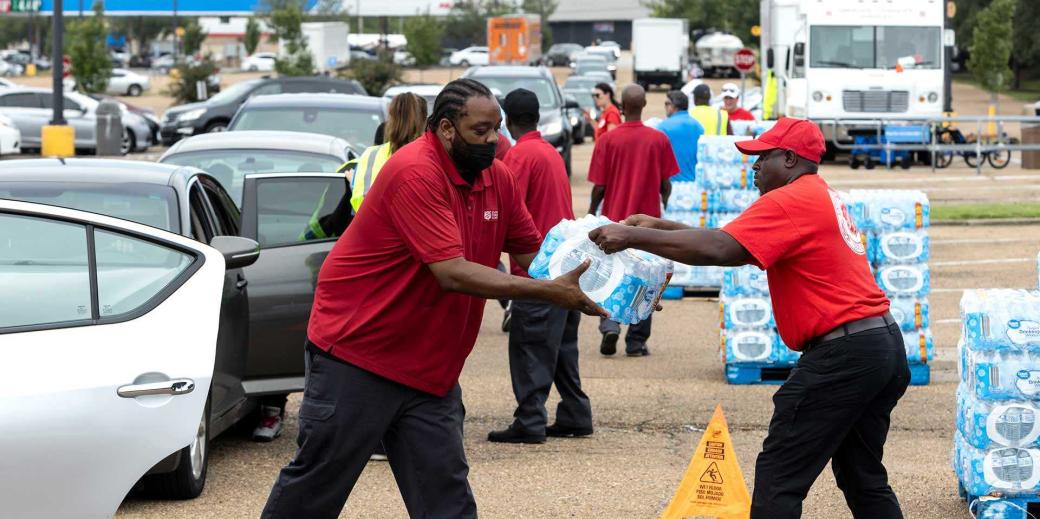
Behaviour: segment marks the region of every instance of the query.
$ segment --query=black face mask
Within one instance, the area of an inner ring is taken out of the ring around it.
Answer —
[[[496,143],[470,143],[463,138],[456,126],[456,139],[451,145],[450,156],[464,178],[471,183],[482,170],[489,168],[495,159]]]

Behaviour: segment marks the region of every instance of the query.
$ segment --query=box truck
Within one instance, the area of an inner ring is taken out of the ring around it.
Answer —
[[[856,119],[883,119],[897,121],[901,118],[937,116],[942,114],[944,85],[943,30],[945,1],[939,0],[859,1],[835,0],[761,0],[761,51],[764,76],[771,71],[776,77],[776,98],[773,114],[804,118],[820,122],[827,138],[847,142],[859,127],[867,133],[878,126],[867,121],[857,125]],[[842,120],[840,125],[826,123]]]
[[[350,56],[350,50],[348,41],[349,27],[345,22],[310,22],[301,24],[301,32],[308,45],[308,49],[314,57],[315,66],[319,72],[331,71],[349,64]]]
[[[688,21],[683,19],[653,18],[635,19],[632,26],[632,46],[634,81],[645,88],[657,84],[667,85],[674,89],[680,88],[686,81],[686,70],[689,60],[689,40]]]
[[[533,65],[539,63],[541,59],[541,21],[539,15],[522,14],[488,18],[487,27],[489,58],[489,65]]]

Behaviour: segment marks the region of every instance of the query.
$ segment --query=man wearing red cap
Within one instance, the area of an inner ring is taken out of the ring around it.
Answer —
[[[766,269],[777,327],[785,344],[803,353],[796,367],[774,396],[775,410],[757,463],[751,518],[800,518],[803,499],[829,460],[838,484],[855,518],[902,518],[899,503],[888,482],[882,456],[892,411],[910,383],[902,334],[889,313],[889,302],[876,284],[865,257],[865,248],[839,196],[815,172],[825,148],[823,135],[815,124],[804,120],[784,118],[758,139],[735,143],[744,154],[759,155],[754,165],[755,184],[763,196],[723,230],[694,229],[641,214],[591,232],[589,237],[608,253],[634,247],[687,264],[732,266],[751,264]]]

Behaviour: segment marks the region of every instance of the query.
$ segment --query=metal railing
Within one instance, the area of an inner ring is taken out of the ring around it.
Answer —
[[[886,158],[886,166],[891,167],[893,151],[922,151],[931,153],[931,169],[936,170],[936,155],[943,153],[960,154],[966,152],[974,152],[976,159],[976,174],[981,174],[981,168],[987,153],[1007,151],[1040,151],[1040,144],[1027,144],[1019,142],[1012,142],[1002,129],[1008,123],[1019,123],[1023,125],[1040,125],[1040,116],[953,116],[945,117],[923,116],[855,118],[839,118],[820,120],[814,120],[826,134],[829,128],[833,147],[839,150],[882,150]],[[901,125],[926,126],[929,142],[913,143],[897,143],[887,142],[883,137],[886,128]],[[955,123],[974,123],[975,129],[976,143],[951,143],[937,141],[938,130],[948,126],[960,127]],[[873,129],[877,139],[876,143],[847,144],[838,141],[839,136],[849,134],[849,130],[862,135],[864,129]],[[996,131],[990,140],[983,141],[983,128],[990,125],[996,125]]]

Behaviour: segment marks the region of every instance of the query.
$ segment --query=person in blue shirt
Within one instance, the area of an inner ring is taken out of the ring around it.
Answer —
[[[704,127],[688,113],[688,97],[680,91],[674,90],[667,93],[665,104],[666,118],[656,128],[666,134],[671,145],[680,169],[679,174],[672,180],[683,181],[695,181],[695,170],[697,162],[697,146],[699,138],[704,134]]]

